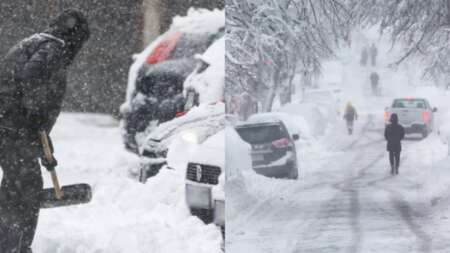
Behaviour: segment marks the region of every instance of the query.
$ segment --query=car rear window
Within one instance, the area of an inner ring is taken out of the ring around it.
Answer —
[[[426,104],[425,100],[421,99],[395,99],[393,103],[393,108],[415,108],[424,109],[426,108]]]
[[[286,130],[284,129],[282,125],[265,125],[263,126],[260,125],[256,126],[243,126],[236,129],[241,138],[245,141],[251,144],[260,143],[265,143],[274,141],[282,138],[287,136]]]
[[[174,49],[171,53],[170,59],[175,59],[194,56],[196,54],[201,54],[206,51],[212,42],[212,37],[208,34],[183,34],[177,43]]]

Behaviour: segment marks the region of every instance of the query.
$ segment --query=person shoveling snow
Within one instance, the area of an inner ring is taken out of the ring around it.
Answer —
[[[33,240],[38,220],[43,184],[39,162],[55,175],[54,169],[57,164],[56,160],[53,156],[48,134],[53,127],[60,112],[65,92],[67,70],[82,47],[88,39],[90,34],[87,21],[83,13],[77,10],[66,10],[51,21],[49,27],[42,33],[35,34],[21,41],[9,51],[0,64],[0,166],[3,172],[3,176],[0,189],[0,252],[17,253],[30,253]],[[57,184],[54,189],[59,189]]]

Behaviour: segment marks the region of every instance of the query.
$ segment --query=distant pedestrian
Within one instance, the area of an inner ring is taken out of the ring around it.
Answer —
[[[370,48],[370,54],[371,62],[372,66],[376,66],[377,59],[377,55],[378,51],[376,46],[373,42]]]
[[[346,120],[348,132],[349,135],[352,135],[353,131],[353,124],[356,119],[357,121],[358,116],[356,110],[351,103],[352,102],[348,102],[345,109],[344,115],[344,119]]]
[[[241,95],[240,114],[241,119],[245,121],[246,120],[252,115],[256,113],[257,113],[258,107],[257,102],[249,93],[245,92]]]
[[[404,138],[405,134],[404,128],[398,122],[398,118],[397,114],[393,113],[390,117],[390,123],[386,126],[384,134],[385,138],[387,141],[387,150],[389,153],[389,159],[391,170],[391,174],[395,175],[398,174],[400,163],[401,144],[401,140]]]
[[[377,72],[372,72],[370,76],[371,87],[373,95],[379,95],[379,76]]]
[[[366,66],[368,59],[368,51],[366,47],[363,47],[362,52],[361,50],[361,54],[360,65],[364,67]]]

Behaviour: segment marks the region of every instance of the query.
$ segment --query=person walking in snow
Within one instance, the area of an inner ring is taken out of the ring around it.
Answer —
[[[356,119],[357,121],[357,114],[356,110],[351,103],[352,102],[348,102],[345,109],[344,116],[344,120],[345,118],[347,125],[348,133],[350,136],[353,132],[353,124]]]
[[[379,95],[379,76],[377,72],[372,72],[370,76],[370,80],[371,84],[372,94],[376,96]]]
[[[363,47],[361,52],[360,65],[364,67],[366,66],[368,58],[368,52],[366,47]]]
[[[384,135],[387,142],[387,150],[389,153],[389,159],[391,170],[391,174],[395,175],[398,174],[398,170],[400,165],[401,141],[404,138],[405,134],[404,128],[398,122],[398,118],[397,114],[393,113],[390,117],[390,123],[385,128]]]
[[[378,51],[376,45],[373,43],[372,43],[370,48],[370,52],[371,64],[372,66],[376,66],[377,59],[377,55]]]
[[[50,169],[56,166],[56,160],[49,162],[44,157],[43,150],[39,137],[39,131],[49,133],[53,127],[60,112],[66,88],[68,68],[90,35],[87,21],[83,13],[77,10],[70,9],[51,20],[49,26],[44,32],[35,34],[21,41],[10,50],[0,62],[0,164],[3,174],[0,189],[0,253],[31,253],[31,246],[34,236],[38,220],[40,205],[39,196],[43,186],[39,160],[43,166]]]

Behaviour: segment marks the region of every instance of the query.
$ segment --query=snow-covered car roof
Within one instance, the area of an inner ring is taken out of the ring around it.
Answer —
[[[141,153],[145,150],[149,151],[152,150],[159,150],[166,149],[172,140],[174,138],[180,134],[187,131],[194,131],[198,139],[198,142],[201,143],[207,139],[208,137],[213,135],[225,127],[227,123],[225,115],[225,105],[222,103],[217,103],[215,104],[202,104],[197,107],[192,108],[190,111],[181,117],[176,118],[172,120],[161,124],[149,133],[142,144]]]
[[[290,134],[299,134],[300,132],[299,126],[292,120],[292,116],[288,114],[280,112],[270,112],[266,113],[261,113],[255,114],[249,117],[249,119],[245,122],[239,123],[236,127],[243,126],[257,124],[277,123],[281,122],[285,125],[287,129]]]

